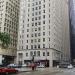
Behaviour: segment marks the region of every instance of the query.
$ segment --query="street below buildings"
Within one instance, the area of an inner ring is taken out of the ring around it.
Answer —
[[[44,69],[33,71],[27,72],[23,72],[16,74],[12,74],[15,75],[75,75],[75,68],[73,69],[59,69],[55,70],[54,68],[54,71],[51,71],[51,69]]]

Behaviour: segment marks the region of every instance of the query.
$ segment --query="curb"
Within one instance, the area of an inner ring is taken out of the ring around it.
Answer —
[[[28,71],[20,71],[17,73],[28,72],[34,72],[39,70],[33,70],[35,71],[30,70]]]

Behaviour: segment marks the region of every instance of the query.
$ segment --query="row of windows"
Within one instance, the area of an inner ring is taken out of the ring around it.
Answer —
[[[45,44],[41,45],[43,46],[42,48],[40,44],[36,45],[31,45],[31,49],[35,49],[46,48],[46,45]],[[18,46],[20,47],[18,48],[23,50],[24,48],[24,46]],[[29,49],[29,47],[30,46],[26,45],[26,49]],[[49,47],[50,49],[50,45],[49,43]]]
[[[42,55],[40,53],[40,51],[32,51],[29,53],[24,54],[27,56],[25,57],[32,56],[33,58],[33,55],[36,56],[50,56],[49,52],[45,53],[47,52],[43,52]],[[19,58],[22,58],[23,56],[23,54],[22,53],[18,53]]]

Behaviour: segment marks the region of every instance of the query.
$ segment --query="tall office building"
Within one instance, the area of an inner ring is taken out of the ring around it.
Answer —
[[[20,5],[20,12],[19,27],[18,38],[17,55],[17,63],[22,65],[23,64],[30,64],[32,61],[34,57],[34,62],[39,63],[37,64],[41,64],[52,67],[52,66],[56,66],[61,60],[62,58],[65,59],[65,60],[71,58],[69,57],[70,53],[69,31],[69,27],[68,8],[68,4],[67,0],[21,0]]]
[[[70,10],[69,8],[70,14],[70,29],[71,33],[70,31],[71,35],[71,56],[72,62],[75,62],[75,0],[69,0],[69,6]]]
[[[11,43],[8,49],[2,49],[0,45],[0,63],[1,65],[3,60],[5,61],[3,62],[8,62],[8,64],[11,59],[13,61],[15,56],[16,56],[17,47],[16,49],[17,45],[17,31],[18,33],[17,29],[18,31],[19,17],[19,3],[20,5],[19,0],[0,0],[0,32],[5,32],[9,34],[10,34],[11,39]]]

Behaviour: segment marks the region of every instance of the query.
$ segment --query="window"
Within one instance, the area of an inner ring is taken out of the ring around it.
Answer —
[[[43,36],[45,36],[45,32],[43,32]]]
[[[36,56],[36,51],[34,51],[34,56]]]
[[[40,21],[41,17],[41,16],[39,16],[38,18]]]
[[[26,45],[26,49],[28,49],[28,45]]]
[[[27,42],[28,44],[28,39]]]
[[[45,10],[43,10],[43,13],[45,13]]]
[[[41,4],[41,1],[39,1],[39,4]]]
[[[50,42],[50,37],[49,40]]]
[[[27,32],[29,32],[29,29],[27,29]]]
[[[40,29],[42,28],[38,27],[38,31],[42,30]]]
[[[39,6],[39,9],[41,9],[41,6]]]
[[[41,22],[38,22],[38,25],[41,25]]]
[[[45,8],[45,5],[43,5],[43,8]]]
[[[33,49],[33,45],[31,45],[31,49]]]
[[[45,26],[43,26],[43,30],[45,30]]]
[[[29,37],[28,33],[27,36],[28,37]]]
[[[34,46],[35,50],[37,47],[35,44]]]
[[[43,48],[45,48],[45,44],[43,44]]]
[[[38,2],[36,2],[36,5],[38,5]]]
[[[30,7],[30,4],[28,4],[28,7]]]
[[[45,19],[45,15],[43,15],[44,20]]]
[[[35,23],[35,26],[37,26],[37,23]]]
[[[28,53],[26,53],[26,57],[28,57]]]
[[[43,24],[45,24],[45,21],[43,21]]]
[[[45,38],[43,38],[43,42],[45,42]]]
[[[32,21],[34,21],[34,18],[32,18]]]
[[[47,52],[47,56],[49,56],[49,52]]]
[[[31,40],[31,43],[33,43],[33,40]]]
[[[31,50],[30,55],[31,56],[33,56],[33,52]]]
[[[40,42],[40,39],[38,39],[38,42]]]
[[[37,51],[37,56],[40,56],[40,51]]]
[[[34,8],[32,8],[32,11],[34,11]]]
[[[38,37],[39,36],[42,34],[38,33]]]
[[[42,1],[45,2],[45,0]]]
[[[43,56],[45,56],[45,52],[43,52]]]
[[[40,48],[40,45],[38,45],[38,48]]]
[[[23,57],[23,53],[18,53],[19,58],[22,58]]]
[[[34,23],[32,23],[32,26],[34,26]]]
[[[35,33],[35,37],[37,37],[37,33]]]

